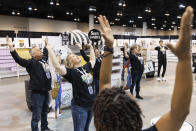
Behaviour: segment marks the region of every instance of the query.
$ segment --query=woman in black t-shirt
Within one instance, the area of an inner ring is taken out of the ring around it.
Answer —
[[[60,65],[57,60],[50,44],[48,44],[47,48],[53,64],[56,70],[66,79],[72,84],[73,92],[73,97],[71,105],[72,115],[74,126],[74,131],[87,131],[89,130],[89,126],[92,118],[92,106],[94,101],[95,95],[95,88],[92,83],[93,82],[93,78],[91,74],[90,73],[95,64],[95,57],[94,50],[92,46],[90,48],[90,61],[86,64],[83,66],[81,66],[81,61],[80,57],[74,54],[69,54],[66,59],[65,62],[65,66],[60,66]]]

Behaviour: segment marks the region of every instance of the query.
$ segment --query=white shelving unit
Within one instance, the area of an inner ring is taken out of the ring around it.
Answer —
[[[120,47],[115,47],[114,50],[115,54],[114,52],[113,59],[112,72],[111,81],[112,79],[111,84],[111,86],[114,87],[119,87],[121,83],[121,72],[122,68],[121,66],[122,60],[121,55],[122,57],[122,51],[121,53]]]
[[[0,78],[4,78],[18,76],[17,64],[16,63],[12,57],[10,53],[10,51],[8,47],[0,47]]]

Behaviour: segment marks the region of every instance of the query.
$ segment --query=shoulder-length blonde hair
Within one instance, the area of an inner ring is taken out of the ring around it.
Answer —
[[[71,55],[73,55],[73,53],[72,53],[68,54],[69,55],[65,58],[67,59],[64,59],[64,64],[66,68],[74,68],[74,64],[72,62],[70,58]]]

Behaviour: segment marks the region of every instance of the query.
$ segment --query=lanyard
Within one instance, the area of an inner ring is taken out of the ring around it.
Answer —
[[[99,61],[100,63],[102,60],[100,57],[96,59]]]
[[[46,62],[44,60],[40,60],[39,63],[43,65],[42,66],[45,72],[46,68]]]
[[[83,75],[87,75],[87,72],[82,68],[83,71],[81,71],[77,68],[75,69],[78,71]]]

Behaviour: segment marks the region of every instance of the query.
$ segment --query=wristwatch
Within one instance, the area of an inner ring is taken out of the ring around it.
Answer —
[[[113,54],[113,48],[110,48],[106,46],[104,47],[104,51],[105,51],[109,52]]]

